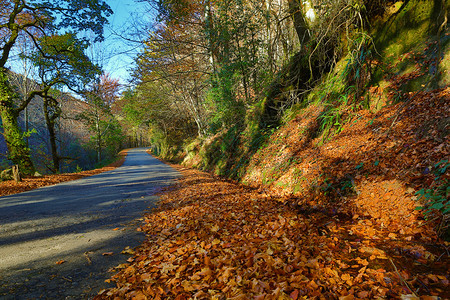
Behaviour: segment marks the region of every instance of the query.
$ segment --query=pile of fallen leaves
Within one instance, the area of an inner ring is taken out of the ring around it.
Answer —
[[[295,201],[300,205],[310,205],[329,206],[376,219],[385,226],[394,225],[418,227],[416,223],[418,212],[413,212],[417,204],[415,193],[423,188],[435,188],[434,166],[449,158],[449,134],[450,88],[412,94],[408,101],[386,108],[377,113],[362,111],[355,114],[343,127],[341,133],[319,147],[320,137],[311,138],[311,134],[301,134],[302,131],[315,131],[316,121],[321,112],[321,107],[310,107],[306,113],[293,120],[271,138],[274,142],[268,147],[254,156],[245,179],[249,183],[257,186],[264,182],[264,175],[275,177],[272,188],[276,194],[285,193],[296,197]],[[275,172],[280,170],[287,161],[292,161],[287,171],[276,176]],[[449,171],[440,177],[449,179]],[[396,214],[387,213],[395,210]]]
[[[371,219],[312,209],[297,211],[260,189],[253,189],[229,182],[218,180],[203,172],[178,168],[185,175],[162,197],[158,207],[145,217],[144,223],[140,229],[146,233],[147,239],[136,251],[135,256],[115,269],[116,273],[111,280],[116,282],[117,287],[101,291],[95,299],[326,299],[334,298],[349,299],[397,298],[412,299],[429,299],[448,298],[448,252],[445,245],[437,246],[431,251],[420,238],[412,237],[408,241],[394,233],[374,231]]]
[[[71,173],[57,174],[47,175],[35,177],[27,177],[23,178],[21,182],[15,182],[14,180],[0,181],[0,196],[4,196],[23,192],[46,186],[68,181],[70,181],[94,175],[108,171],[112,170],[122,165],[125,159],[127,153],[125,149],[119,153],[119,159],[105,167],[97,169],[84,171],[76,173]]]

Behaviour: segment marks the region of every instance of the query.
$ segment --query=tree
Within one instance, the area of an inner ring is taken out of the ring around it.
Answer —
[[[136,88],[129,88],[124,91],[119,99],[114,103],[113,112],[118,118],[122,128],[128,137],[128,147],[135,147],[142,146],[145,138],[146,141],[145,133],[148,129],[147,125],[150,121],[148,120],[149,112],[148,101],[141,102],[142,98],[137,96]]]
[[[3,133],[9,152],[9,159],[15,164],[20,165],[22,171],[26,174],[33,173],[34,168],[30,158],[30,152],[26,145],[17,122],[18,115],[28,104],[35,95],[35,91],[31,91],[25,101],[19,101],[19,105],[16,105],[17,97],[6,75],[6,65],[11,54],[14,50],[19,37],[29,39],[37,49],[41,49],[39,44],[40,38],[51,35],[56,32],[63,33],[69,30],[80,31],[91,30],[96,36],[96,41],[102,40],[103,26],[107,21],[106,17],[113,13],[104,0],[78,0],[30,1],[20,0],[9,1],[1,0],[0,5],[1,9],[0,16],[0,115],[2,119]]]
[[[147,0],[159,14],[153,29],[143,43],[143,50],[136,59],[137,67],[134,74],[137,85],[135,97],[139,97],[142,92],[150,108],[160,120],[178,119],[180,110],[188,113],[188,120],[194,121],[198,129],[197,136],[233,129],[237,132],[243,130],[248,123],[248,112],[259,102],[262,108],[259,126],[266,127],[279,122],[283,110],[304,100],[304,96],[331,67],[342,50],[335,46],[342,37],[341,33],[358,22],[358,8],[363,6],[361,1],[339,0],[334,1],[316,0],[233,0],[225,1],[203,0]],[[160,121],[150,121],[163,133],[157,136],[168,136],[169,128],[175,128]],[[164,99],[153,96],[164,89]],[[322,18],[315,18],[319,12]]]
[[[169,86],[175,99],[183,102],[200,129],[198,135],[203,135],[210,129],[227,128],[236,124],[243,124],[247,108],[254,104],[265,92],[266,86],[271,82],[286,60],[299,49],[299,43],[295,31],[293,18],[294,10],[286,1],[235,0],[227,1],[195,0],[164,0],[158,1],[148,0],[159,12],[158,22],[144,44],[144,51],[137,59],[138,67],[136,76],[141,83],[160,80]]]
[[[86,85],[95,79],[100,73],[99,67],[93,64],[89,59],[84,52],[88,46],[87,42],[77,39],[75,35],[71,33],[67,33],[62,35],[53,35],[42,37],[39,41],[40,49],[31,55],[31,60],[38,70],[41,85],[40,86],[40,91],[36,93],[43,98],[45,120],[49,135],[53,164],[50,169],[54,174],[60,171],[60,161],[66,158],[60,156],[57,149],[56,124],[62,112],[58,97],[59,92],[51,89],[54,87],[61,88],[64,86],[76,93],[83,93]]]
[[[143,51],[136,59],[138,66],[135,71],[134,75],[138,82],[148,89],[152,82],[157,82],[158,85],[164,85],[166,93],[170,95],[170,99],[174,102],[172,107],[182,106],[197,126],[197,134],[201,136],[206,134],[208,114],[203,95],[206,88],[211,66],[209,63],[208,42],[204,35],[204,23],[205,7],[203,1],[161,1],[153,5],[158,8],[160,22],[156,25],[154,30],[143,43]]]
[[[111,152],[115,153],[120,146],[121,142],[120,126],[111,111],[111,106],[117,100],[120,85],[117,79],[111,78],[109,74],[103,74],[100,78],[100,80],[92,85],[91,89],[85,92],[84,95],[85,100],[89,106],[87,110],[78,116],[78,119],[82,120],[87,123],[89,130],[94,134],[92,137],[97,153],[97,162],[99,163],[104,159],[103,150],[106,147],[112,148]]]
[[[21,101],[26,101],[29,93],[37,88],[37,83],[30,79],[35,77],[35,69],[33,65],[30,60],[26,58],[34,49],[32,43],[27,39],[22,37],[18,39],[17,46],[17,50],[21,53],[20,58],[20,62],[15,65],[17,73],[11,72],[8,75],[10,83],[14,86],[21,97]],[[23,130],[28,133],[30,126],[30,114],[26,106],[23,112],[25,125]],[[26,144],[29,148],[29,139],[27,134],[26,139]]]

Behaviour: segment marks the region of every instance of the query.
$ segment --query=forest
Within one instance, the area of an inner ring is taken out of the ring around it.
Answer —
[[[1,161],[2,169],[6,169],[11,165],[19,165],[23,175],[50,174],[88,170],[105,165],[114,160],[121,149],[144,143],[137,138],[136,129],[128,139],[124,133],[130,130],[131,124],[121,118],[121,110],[113,105],[120,95],[121,87],[117,78],[113,78],[102,68],[101,53],[94,50],[94,44],[103,42],[103,28],[112,12],[109,6],[104,2],[87,3],[83,1],[54,1],[50,3],[39,1],[31,3],[24,1],[1,1],[0,30],[1,41],[2,113]]]
[[[406,93],[415,92],[425,83],[424,91],[444,87],[448,84],[446,50],[448,36],[446,31],[447,9],[445,1],[344,1],[229,1],[225,3],[210,1],[148,1],[140,2],[157,15],[153,23],[138,27],[142,51],[136,56],[130,84],[124,87],[102,68],[101,54],[94,51],[94,44],[103,40],[102,29],[112,11],[106,3],[100,2],[90,7],[83,1],[60,1],[48,7],[39,1],[31,6],[21,1],[2,1],[2,55],[4,114],[2,121],[4,130],[3,165],[19,164],[25,174],[33,174],[35,169],[42,173],[55,173],[90,168],[112,158],[120,149],[136,145],[150,145],[155,153],[163,158],[189,162],[194,154],[198,160],[190,162],[201,168],[236,179],[242,178],[249,161],[275,131],[306,107],[320,103],[323,107],[317,119],[317,134],[323,143],[342,130],[343,124],[360,111],[376,112],[385,106],[404,101]],[[412,70],[417,62],[424,69],[416,51],[421,46],[426,47],[424,55],[436,64],[427,70]],[[21,73],[6,70],[9,61],[14,61]],[[93,15],[91,22],[83,23],[86,12]],[[76,6],[83,7],[83,12],[75,13]],[[392,84],[394,74],[399,80]]]
[[[168,194],[156,214],[148,216],[141,230],[161,235],[148,245],[114,277],[118,287],[103,292],[98,298],[161,299],[303,299],[321,296],[343,299],[401,297],[446,297],[448,288],[449,190],[449,124],[450,116],[448,4],[446,0],[227,0],[139,0],[156,18],[149,24],[137,22],[128,39],[140,44],[139,54],[135,56],[130,81],[125,87],[103,69],[92,46],[103,40],[103,27],[112,11],[105,1],[73,0],[43,1],[1,0],[0,5],[0,112],[3,131],[2,149],[2,169],[18,164],[23,174],[73,172],[107,165],[124,148],[147,146],[155,156],[168,162],[208,172],[225,180],[225,186],[208,185],[205,173],[189,184],[215,195],[203,204],[202,196],[189,198],[176,190]],[[248,232],[248,244],[233,234],[233,228],[222,234],[227,222],[221,218],[223,205],[240,208],[238,215],[231,214]],[[323,247],[323,254],[298,236],[294,237],[289,232],[300,235],[303,229]],[[223,196],[222,189],[243,194],[219,203],[213,201]],[[325,252],[337,250],[350,253],[329,262]],[[21,74],[7,68],[12,57],[21,63]],[[387,259],[387,254],[404,258],[404,270],[397,269],[400,260]],[[233,264],[233,260],[245,263],[249,257],[248,272]],[[425,273],[412,262],[416,259],[429,267]],[[260,229],[258,234],[247,228],[249,219]],[[355,245],[365,239],[365,249],[356,254]],[[199,251],[194,241],[211,239]],[[340,270],[350,268],[350,259],[358,269],[341,274]],[[293,240],[309,248],[294,250]],[[308,218],[307,222],[293,217],[293,211]],[[148,262],[163,266],[158,270],[147,267]],[[235,191],[228,183],[244,184]],[[196,252],[196,263],[186,254]],[[277,243],[268,238],[271,234],[280,238]],[[235,243],[243,249],[233,252]],[[255,257],[263,247],[259,262]],[[253,199],[261,196],[258,207]],[[315,233],[313,224],[321,224]],[[259,216],[269,215],[270,222]],[[171,259],[165,263],[158,256]]]

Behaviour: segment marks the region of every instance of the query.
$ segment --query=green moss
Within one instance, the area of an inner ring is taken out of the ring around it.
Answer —
[[[399,77],[408,74],[412,75],[395,89],[402,93],[418,91],[423,88],[432,89],[446,86],[449,82],[448,77],[449,63],[448,44],[449,36],[445,34],[445,30],[439,31],[449,5],[442,0],[411,0],[409,1],[398,1],[388,9],[386,15],[372,27],[375,49],[381,62],[373,71],[371,84],[380,86],[385,81],[386,75]],[[371,107],[376,106],[372,103]]]
[[[14,101],[15,95],[8,81],[5,68],[0,68],[0,113],[2,121],[3,133],[8,149],[8,159],[12,161],[13,164],[19,165],[22,173],[27,175],[34,173],[34,167],[30,157],[30,150],[26,145],[23,134],[20,129],[17,120],[19,112],[14,105]]]
[[[401,10],[395,9],[396,12],[385,17],[383,25],[381,29],[375,27],[376,31],[374,34],[376,47],[379,53],[383,54],[386,58],[394,60],[402,54],[413,50],[426,40],[432,35],[437,34],[439,12],[444,4],[440,1],[420,0],[410,0]],[[401,3],[397,2],[396,7]]]
[[[440,42],[441,42],[439,51],[442,56],[442,58],[438,67],[438,83],[439,87],[444,87],[450,85],[450,35],[445,35],[447,36],[442,37]]]

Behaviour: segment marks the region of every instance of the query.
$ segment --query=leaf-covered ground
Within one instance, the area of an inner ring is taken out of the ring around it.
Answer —
[[[112,170],[122,165],[125,159],[126,155],[126,150],[122,150],[119,155],[120,157],[118,160],[111,164],[102,168],[74,173],[55,174],[36,177],[26,177],[20,182],[16,182],[13,180],[0,181],[0,196],[4,196],[23,192],[46,186],[68,181],[74,180]]]
[[[409,100],[375,114],[367,112],[353,117],[338,136],[320,146],[297,131],[311,130],[318,114],[311,110],[281,129],[273,136],[271,145],[256,155],[246,180],[253,188],[215,178],[209,174],[176,166],[184,176],[162,196],[159,206],[147,215],[140,229],[146,233],[147,239],[128,262],[117,267],[113,280],[118,287],[102,291],[95,299],[372,299],[376,298],[429,299],[449,299],[449,243],[438,238],[436,223],[443,218],[428,221],[415,209],[418,204],[415,193],[423,188],[437,188],[436,163],[448,157],[448,130],[450,89],[442,90],[411,94]],[[275,180],[264,184],[264,169],[285,171],[282,175],[272,174]],[[290,181],[293,191],[282,184]],[[440,179],[448,179],[448,169]],[[286,159],[292,164],[283,169]]]
[[[146,217],[141,229],[147,234],[147,240],[136,251],[135,256],[116,268],[119,272],[111,278],[117,283],[117,288],[103,291],[94,299],[308,299],[314,297],[326,299],[335,298],[346,299],[388,297],[417,294],[448,296],[448,253],[444,246],[435,246],[431,252],[420,238],[406,241],[395,234],[381,234],[374,228],[370,219],[329,214],[321,211],[298,212],[262,191],[215,179],[208,174],[198,171],[179,168],[184,177],[162,197],[159,207]]]

